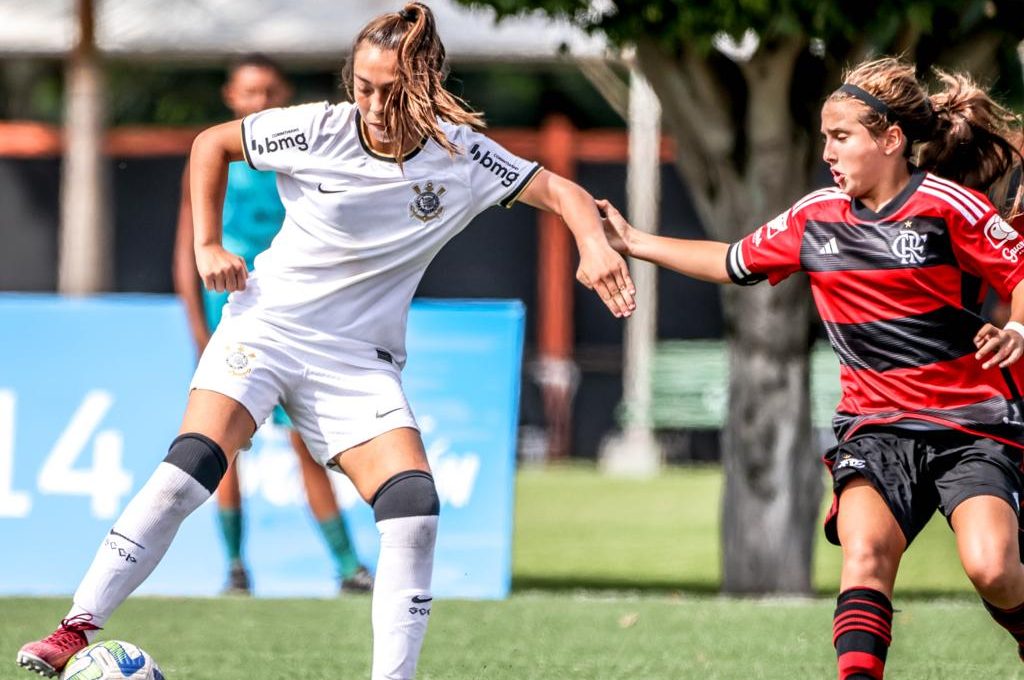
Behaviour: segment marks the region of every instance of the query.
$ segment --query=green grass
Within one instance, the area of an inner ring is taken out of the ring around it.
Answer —
[[[608,480],[587,468],[523,471],[518,477],[514,561],[515,595],[505,602],[436,601],[418,677],[422,680],[535,679],[725,680],[830,678],[835,676],[830,634],[839,549],[820,542],[814,584],[827,596],[807,599],[734,600],[715,596],[719,571],[717,540],[721,479],[716,469],[673,470],[651,481]],[[171,680],[314,679],[369,677],[369,598],[357,597],[334,600],[130,599],[108,625],[104,636],[132,640],[152,652]],[[1024,672],[1007,634],[993,624],[971,593],[956,561],[951,534],[941,521],[932,524],[906,557],[897,594],[894,639],[887,670],[887,680],[920,680],[989,677],[1024,680]],[[18,645],[50,629],[67,608],[66,598],[0,598],[0,655],[12,660]],[[0,680],[32,678],[9,662],[0,662]],[[923,595],[946,593],[938,600]]]
[[[733,600],[710,596],[655,596],[549,593],[535,591],[516,595],[506,602],[437,601],[418,676],[422,680],[529,679],[615,679],[786,680],[835,677],[830,637],[832,603],[827,600]],[[369,598],[333,600],[130,599],[104,632],[107,637],[128,639],[150,650],[171,680],[309,680],[369,677]],[[997,677],[1007,680],[1024,678],[1010,639],[991,622],[981,607],[964,602],[911,600],[895,618],[895,639],[886,676],[890,680],[955,679]],[[50,627],[67,608],[64,599],[1,599],[0,648],[10,661],[20,643]],[[27,680],[30,676],[10,662],[0,664],[0,679]]]
[[[720,580],[719,520],[722,477],[717,467],[672,468],[653,480],[609,479],[582,465],[554,468],[521,470],[517,479],[513,574],[516,588],[572,589],[581,587],[702,592],[717,592]],[[959,565],[952,533],[939,514],[913,544],[901,564],[897,593],[920,595],[966,595],[974,592]],[[825,540],[818,524],[813,583],[816,591],[827,595],[837,590],[841,551]],[[824,498],[822,517],[831,499],[830,491]]]

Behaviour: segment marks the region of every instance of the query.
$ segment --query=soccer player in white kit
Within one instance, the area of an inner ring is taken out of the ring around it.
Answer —
[[[372,20],[357,36],[345,78],[356,103],[316,104],[267,110],[206,130],[195,140],[190,161],[197,266],[209,289],[235,291],[196,371],[181,429],[163,462],[116,521],[75,594],[72,609],[53,635],[22,647],[17,658],[22,667],[55,675],[155,568],[184,518],[210,497],[230,460],[280,401],[318,462],[347,474],[362,497],[373,506],[381,539],[372,607],[374,680],[413,678],[431,607],[430,585],[439,503],[417,426],[401,387],[407,312],[417,284],[434,254],[486,207],[522,202],[560,215],[574,235],[581,256],[576,278],[597,292],[615,317],[628,316],[634,307],[633,286],[623,259],[608,245],[593,198],[579,186],[510,153],[480,133],[483,119],[442,88],[445,54],[430,8],[416,2]],[[248,276],[244,260],[221,246],[221,219],[228,163],[244,159],[256,169],[275,171],[287,214],[282,229]]]

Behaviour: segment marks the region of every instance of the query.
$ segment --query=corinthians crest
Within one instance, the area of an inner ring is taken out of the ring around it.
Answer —
[[[227,346],[226,351],[225,362],[228,372],[238,377],[243,377],[247,376],[251,373],[253,368],[252,361],[256,358],[256,354],[240,344],[232,346]]]
[[[440,199],[447,189],[439,186],[435,191],[433,182],[428,181],[422,189],[417,183],[412,188],[416,195],[409,206],[411,216],[423,222],[440,217],[445,211]]]

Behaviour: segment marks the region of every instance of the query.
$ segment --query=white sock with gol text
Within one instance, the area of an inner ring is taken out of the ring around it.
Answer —
[[[372,680],[410,680],[414,677],[432,606],[430,587],[438,519],[437,515],[389,518],[376,523],[380,536],[380,549],[373,590],[372,617],[374,635]]]

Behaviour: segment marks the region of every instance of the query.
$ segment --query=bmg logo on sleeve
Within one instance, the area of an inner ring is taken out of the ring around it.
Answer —
[[[307,151],[309,147],[305,133],[301,132],[297,129],[294,129],[276,133],[264,139],[261,145],[254,140],[254,144],[258,153],[273,153],[278,151],[296,148],[302,151]]]
[[[496,155],[492,155],[490,151],[486,149],[481,155],[480,146],[478,143],[471,148],[470,153],[474,161],[480,164],[483,168],[488,169],[497,177],[501,180],[502,187],[509,187],[518,180],[520,173],[512,164]]]

